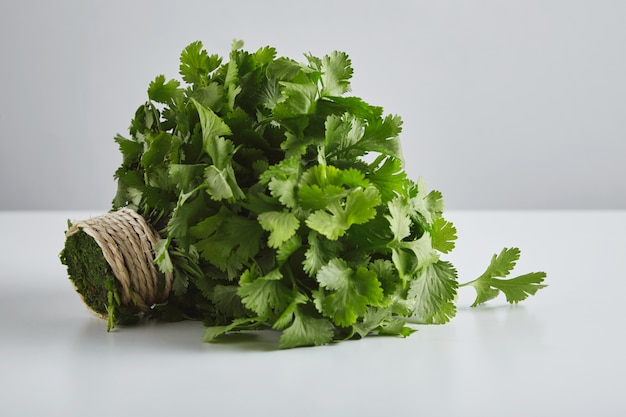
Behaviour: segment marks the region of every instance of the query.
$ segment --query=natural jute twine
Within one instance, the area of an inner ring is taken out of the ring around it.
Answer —
[[[101,249],[104,256],[121,286],[121,304],[128,305],[132,302],[140,310],[146,312],[156,303],[164,301],[171,290],[172,282],[172,274],[165,274],[164,285],[160,291],[159,286],[159,274],[154,264],[154,256],[156,244],[160,237],[146,222],[144,218],[132,210],[125,208],[85,220],[74,222],[66,233],[67,238],[81,230],[94,239]]]

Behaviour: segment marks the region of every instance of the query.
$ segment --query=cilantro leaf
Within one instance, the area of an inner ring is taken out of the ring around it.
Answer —
[[[349,113],[345,113],[341,116],[331,115],[326,119],[326,132],[325,143],[328,156],[339,157],[349,159],[354,159],[372,152],[378,152],[386,156],[401,158],[401,148],[398,136],[401,130],[401,121],[398,117],[389,116],[382,120],[364,120]]]
[[[353,327],[354,331],[361,337],[365,337],[370,334],[377,331],[379,335],[394,336],[401,336],[406,337],[415,331],[415,330],[407,326],[405,321],[394,317],[389,309],[377,307],[370,307],[361,321],[357,322]]]
[[[217,68],[221,63],[221,58],[216,54],[209,56],[203,46],[202,41],[196,41],[188,45],[182,52],[180,58],[180,62],[179,72],[185,82],[200,87],[207,85],[209,74]]]
[[[263,229],[270,232],[268,243],[270,247],[277,248],[294,235],[300,224],[300,222],[296,216],[292,213],[284,211],[283,212],[270,211],[259,214],[258,220]]]
[[[142,144],[136,141],[127,139],[120,135],[116,135],[114,139],[118,145],[123,158],[122,166],[129,166],[140,161],[143,150]]]
[[[277,319],[276,319],[272,325],[272,328],[279,330],[284,329],[293,323],[295,316],[296,310],[299,305],[307,304],[310,300],[309,297],[296,289],[292,290],[292,301]]]
[[[223,136],[232,134],[230,127],[217,115],[210,109],[202,105],[196,100],[192,98],[191,100],[195,106],[199,114],[202,131],[203,145],[204,149],[211,158],[218,169],[224,168],[226,163],[231,159],[234,152],[234,146],[231,141],[221,138]]]
[[[197,89],[192,93],[191,98],[192,98],[203,106],[215,112],[220,112],[225,103],[226,98],[223,86],[215,82],[211,82],[205,86]]]
[[[339,154],[344,157],[348,155],[353,158],[363,155],[369,150],[363,146],[359,146],[365,132],[365,125],[361,119],[348,113],[341,116],[332,115],[328,116],[325,125],[325,143],[327,155]]]
[[[295,208],[297,205],[296,192],[296,186],[298,182],[300,171],[300,166],[301,162],[299,157],[291,157],[282,161],[278,164],[269,167],[260,177],[261,183],[268,185],[272,195],[278,199],[282,204],[290,208]]]
[[[457,231],[453,224],[442,218],[438,218],[433,222],[432,229],[430,232],[432,239],[433,248],[443,253],[448,253],[454,249],[455,245],[455,241],[457,238]]]
[[[215,305],[216,309],[226,316],[233,317],[241,317],[246,315],[246,311],[238,294],[238,286],[234,285],[222,285],[218,284],[210,291],[210,298]]]
[[[148,90],[148,96],[150,100],[160,103],[171,104],[177,97],[181,97],[182,93],[179,89],[180,83],[176,80],[170,80],[165,82],[165,75],[159,75],[150,84]]]
[[[166,156],[170,152],[172,141],[172,136],[167,132],[161,132],[156,135],[148,135],[145,137],[146,149],[141,157],[141,164],[144,168],[148,169],[156,165],[160,165],[163,163]]]
[[[218,201],[226,199],[231,200],[244,199],[245,195],[236,182],[236,178],[232,166],[228,165],[221,169],[217,168],[215,165],[207,166],[204,172],[205,183],[207,192],[211,197],[214,200]]]
[[[421,217],[427,225],[432,225],[433,221],[440,217],[444,210],[444,205],[441,193],[435,190],[428,192],[423,178],[419,178],[416,184],[412,187],[411,194],[410,203],[412,211],[415,215]]]
[[[353,72],[351,65],[351,61],[345,52],[333,51],[330,55],[326,55],[321,61],[321,67],[320,65],[322,87],[321,94],[325,96],[340,96],[351,90],[349,81],[352,76]]]
[[[239,283],[238,295],[240,296],[243,304],[249,309],[253,311],[261,318],[267,318],[287,308],[291,300],[292,291],[282,282],[283,276],[279,269],[275,269],[263,276],[258,276],[256,269],[245,271],[241,276]]]
[[[345,198],[348,192],[344,187],[337,185],[330,184],[322,187],[316,184],[308,185],[309,184],[299,187],[297,194],[299,203],[303,208],[317,210],[323,209],[333,203],[335,203]]]
[[[302,247],[302,242],[300,238],[296,233],[288,239],[279,246],[276,251],[276,260],[280,266],[283,264],[289,259],[289,257]]]
[[[158,266],[160,271],[163,273],[171,273],[174,269],[168,249],[171,239],[161,239],[156,243],[155,252],[155,262]]]
[[[408,180],[402,164],[402,160],[395,157],[384,157],[380,166],[380,161],[374,161],[368,168],[368,178],[371,183],[377,187],[381,195],[382,201],[384,204],[397,196],[403,194],[403,188]]]
[[[409,291],[409,298],[415,301],[415,306],[412,317],[419,322],[429,324],[440,324],[448,322],[456,313],[456,309],[453,302],[456,295],[456,291],[458,286],[457,279],[457,273],[454,267],[449,262],[443,261],[439,261],[429,265],[418,272],[416,277],[411,283]]]
[[[167,224],[167,230],[170,236],[174,238],[183,239],[189,238],[189,228],[194,225],[203,218],[206,213],[206,205],[204,199],[197,195],[194,189],[187,193],[181,193],[178,201]]]
[[[437,261],[439,257],[434,247],[432,237],[428,232],[424,232],[421,236],[414,235],[412,231],[413,221],[411,205],[407,199],[402,197],[396,197],[387,204],[388,208],[388,214],[384,216],[387,220],[394,238],[389,244],[392,251],[392,260],[400,276],[403,280],[414,274],[419,270]]]
[[[305,253],[305,258],[303,262],[303,270],[310,276],[316,275],[318,271],[332,259],[338,256],[342,247],[340,242],[330,240],[314,231],[311,231],[308,236],[308,248]]]
[[[400,242],[410,235],[411,231],[410,230],[412,223],[409,213],[409,206],[406,201],[399,197],[397,197],[387,204],[388,208],[388,212],[385,216],[390,225],[390,228],[396,241]]]
[[[198,186],[198,181],[202,178],[204,171],[207,167],[205,164],[170,164],[168,168],[168,174],[172,181],[181,192],[185,193]]]
[[[313,114],[315,112],[318,90],[316,85],[309,81],[304,83],[300,83],[281,81],[280,85],[282,89],[282,99],[274,108],[274,117],[278,119],[288,119],[300,116]]]
[[[379,119],[382,116],[383,110],[380,106],[373,106],[367,103],[358,97],[332,96],[323,96],[318,102],[318,109],[321,114],[337,114],[350,113],[357,117],[370,121]]]
[[[474,280],[461,285],[464,286],[472,286],[476,290],[477,296],[471,307],[477,306],[497,297],[501,290],[505,295],[508,303],[515,304],[525,299],[530,295],[534,295],[538,290],[546,287],[546,285],[542,284],[546,276],[545,272],[533,272],[510,279],[500,279],[507,277],[515,266],[520,256],[520,250],[517,248],[505,248],[497,255],[494,254],[487,269],[480,277]]]
[[[307,217],[305,222],[308,227],[320,233],[329,239],[334,240],[344,235],[347,230],[354,224],[363,224],[375,217],[376,213],[375,207],[380,203],[380,195],[375,187],[368,187],[364,189],[356,189],[350,192],[345,200],[345,206],[338,202],[328,205],[325,210],[317,210]]]
[[[360,146],[369,150],[378,152],[398,158],[402,158],[401,145],[399,135],[402,130],[402,121],[400,117],[393,115],[389,115],[382,119],[374,119],[369,122],[365,130]]]
[[[316,276],[317,280],[326,291],[320,290],[314,296],[322,312],[340,326],[349,326],[355,323],[359,317],[363,316],[367,310],[368,305],[376,305],[382,301],[383,293],[380,283],[375,272],[371,271],[364,267],[360,267],[353,271],[344,260],[335,258],[319,270]]]
[[[277,52],[275,48],[268,46],[259,48],[254,54],[256,65],[265,65],[269,64],[275,60]]]
[[[263,231],[256,221],[234,215],[224,208],[216,214],[208,217],[191,228],[190,232],[197,240],[196,246],[202,258],[223,271],[228,271],[231,275],[237,274],[246,261],[254,257],[258,252],[261,246],[261,239]]]
[[[302,307],[295,307],[294,312],[294,319],[292,324],[281,333],[280,340],[280,348],[284,349],[302,346],[317,346],[327,344],[333,340],[334,332],[333,327],[330,321],[324,318],[320,318],[307,314],[302,311]]]

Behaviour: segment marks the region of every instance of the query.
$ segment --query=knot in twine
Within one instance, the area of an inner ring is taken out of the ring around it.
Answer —
[[[67,238],[81,230],[93,238],[100,248],[114,275],[121,284],[121,304],[128,305],[132,301],[141,311],[146,312],[155,304],[163,301],[167,298],[172,286],[172,273],[165,274],[164,285],[159,288],[159,274],[154,264],[154,252],[159,238],[157,234],[137,212],[127,208],[73,223],[66,234]]]

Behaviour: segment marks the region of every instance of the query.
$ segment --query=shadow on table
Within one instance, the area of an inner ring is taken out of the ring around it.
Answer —
[[[143,354],[149,352],[179,350],[189,352],[229,351],[246,352],[264,352],[278,350],[279,342],[279,333],[271,330],[251,331],[245,331],[224,335],[212,343],[206,343],[202,341],[204,330],[203,324],[198,321],[164,322],[152,321],[145,321],[132,325],[118,326],[108,333],[106,329],[106,322],[96,317],[87,318],[85,323],[77,334],[76,343],[76,348],[97,351],[100,355],[104,349],[109,352],[122,351],[126,353],[137,352]]]

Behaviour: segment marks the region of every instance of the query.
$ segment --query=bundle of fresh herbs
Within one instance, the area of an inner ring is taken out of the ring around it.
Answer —
[[[401,119],[348,94],[353,70],[348,55],[339,51],[320,58],[307,54],[304,63],[277,56],[275,48],[265,47],[253,52],[244,51],[242,42],[234,41],[228,62],[216,55],[208,55],[200,41],[189,44],[180,55],[180,73],[184,83],[159,76],[148,86],[148,101],[137,109],[127,138],[116,136],[124,160],[115,174],[119,186],[112,207],[136,209],[161,236],[154,259],[162,273],[173,273],[173,288],[167,300],[143,314],[168,320],[199,319],[207,324],[204,340],[209,342],[227,332],[267,328],[281,331],[280,346],[285,348],[326,343],[374,334],[407,336],[414,331],[407,323],[446,323],[456,314],[457,271],[440,256],[454,249],[457,229],[443,217],[442,195],[409,178],[404,171],[400,145]],[[476,306],[503,292],[510,303],[517,303],[543,287],[543,271],[505,279],[519,258],[519,250],[513,247],[494,256],[484,275],[468,284],[477,289]],[[93,245],[88,253],[78,253],[80,234],[69,239],[62,256],[71,277],[95,283],[80,287],[105,306],[100,311],[121,312],[118,317],[109,318],[111,323],[131,321],[137,312],[121,304],[114,282],[102,270],[102,262],[92,271],[80,267],[101,256]],[[91,279],[89,274],[105,274]]]

